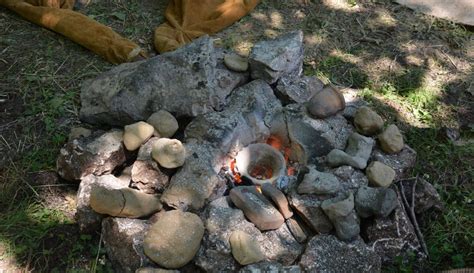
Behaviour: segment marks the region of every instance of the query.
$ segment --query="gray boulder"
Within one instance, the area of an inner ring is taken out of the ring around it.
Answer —
[[[262,263],[258,263],[246,266],[241,269],[240,269],[239,273],[264,273],[262,272],[269,273],[298,273],[302,272],[300,267],[298,265],[290,266],[283,266],[282,264],[274,262],[260,262]]]
[[[334,226],[337,234],[338,238],[342,240],[350,240],[354,238],[359,235],[360,229],[359,220],[354,210],[354,198],[352,193],[347,194],[342,194],[334,198],[326,200],[322,202],[321,207],[324,212],[328,217]]]
[[[98,131],[87,137],[82,137],[73,139],[67,143],[61,149],[57,161],[57,171],[60,176],[66,180],[75,181],[80,180],[84,177],[90,174],[101,175],[110,173],[118,166],[124,163],[126,159],[125,150],[122,144],[122,139],[123,132],[119,130],[113,130],[108,132]]]
[[[300,78],[296,78],[282,77],[278,82],[276,89],[276,93],[278,97],[284,104],[295,103],[305,103],[309,101],[315,94],[323,89],[323,84],[318,78],[314,77],[307,76],[303,76]]]
[[[301,74],[302,70],[304,48],[303,47],[303,33],[301,30],[288,33],[284,35],[280,36],[273,40],[261,41],[255,44],[249,56],[249,65],[252,79],[264,79],[267,83],[272,84],[278,81],[278,79],[284,76],[289,77],[297,77]]]
[[[425,180],[421,178],[422,179],[418,179],[415,189],[415,213],[420,214],[430,209],[443,210],[443,204],[440,196],[436,189],[432,184]],[[404,184],[405,194],[409,200],[411,200],[412,192],[412,185],[405,182],[398,182]]]
[[[333,173],[339,180],[342,186],[343,191],[350,191],[354,193],[359,187],[368,185],[368,180],[364,173],[350,166],[341,166],[334,169],[328,170],[328,172]]]
[[[226,104],[226,97],[238,86],[246,80],[246,76],[241,73],[236,73],[217,67],[216,51],[211,40],[207,35],[196,40],[192,43],[175,51],[165,53],[144,61],[122,64],[102,74],[95,79],[84,84],[81,90],[81,102],[80,119],[86,122],[96,124],[123,125],[146,119],[153,113],[161,110],[165,110],[176,115],[177,117],[188,116],[194,117],[198,115],[219,110]]]
[[[333,194],[341,189],[341,184],[336,176],[330,173],[320,172],[313,166],[309,166],[309,173],[305,174],[302,182],[298,185],[297,192],[300,194]]]
[[[375,142],[372,138],[363,136],[357,133],[352,133],[349,137],[347,141],[347,145],[344,151],[337,149],[332,150],[327,156],[327,161],[330,166],[337,167],[343,165],[348,165],[359,169],[363,169],[367,166],[367,162],[369,159]]]
[[[149,226],[147,221],[135,219],[120,218],[108,217],[102,221],[102,233],[107,256],[111,262],[116,272],[121,273],[134,273],[138,268],[149,265],[153,263],[145,256],[143,248],[143,242],[145,233]]]
[[[396,192],[394,190],[385,188],[374,188],[362,186],[357,192],[355,196],[355,207],[357,212],[359,216],[365,218],[369,217],[373,215],[380,217],[386,217],[395,209],[398,204]]]
[[[333,229],[333,225],[321,208],[322,199],[317,196],[313,195],[299,195],[295,193],[291,193],[289,197],[290,205],[294,210],[306,223],[314,232],[321,233],[328,233]]]
[[[409,177],[411,169],[415,166],[417,154],[416,151],[407,145],[405,145],[403,149],[399,152],[394,154],[387,154],[380,150],[378,147],[374,149],[372,156],[373,161],[378,161],[392,168],[395,172],[395,176],[394,181],[400,180],[404,178]]]
[[[364,272],[377,273],[381,271],[381,264],[380,257],[363,242],[363,240],[359,239],[349,243],[338,240],[335,236],[329,235],[316,235],[309,241],[305,252],[301,258],[300,265],[304,272]]]

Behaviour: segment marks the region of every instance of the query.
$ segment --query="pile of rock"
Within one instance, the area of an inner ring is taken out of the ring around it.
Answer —
[[[273,40],[258,42],[248,58],[216,50],[208,37],[201,38],[184,48],[140,62],[121,65],[85,84],[81,94],[82,105],[81,116],[84,121],[97,125],[104,124],[121,127],[110,131],[74,129],[67,144],[62,148],[57,163],[58,173],[66,180],[79,181],[76,219],[83,233],[102,229],[107,255],[118,272],[178,272],[173,269],[189,272],[201,270],[212,272],[323,271],[348,272],[352,271],[379,272],[382,264],[409,251],[420,253],[420,245],[393,185],[413,165],[417,154],[404,143],[402,134],[395,125],[384,126],[383,118],[360,102],[346,100],[347,96],[332,86],[324,86],[318,78],[302,76],[303,37],[301,32],[293,32]],[[260,187],[230,185],[218,172],[232,161],[239,151],[253,143],[264,143],[271,135],[291,150],[288,159],[302,166],[295,175],[283,175],[273,184],[264,184]]]

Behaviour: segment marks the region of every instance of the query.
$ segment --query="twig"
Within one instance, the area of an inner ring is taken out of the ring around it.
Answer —
[[[420,242],[423,251],[428,257],[429,255],[425,241],[422,233],[417,221],[415,211],[415,190],[418,179],[418,177],[415,178],[412,178],[404,180],[405,181],[414,180],[412,187],[411,205],[409,204],[407,198],[406,200],[405,192],[403,184],[403,180],[399,181],[400,188],[400,192],[405,208],[405,210],[408,214],[414,228],[416,236]]]
[[[103,238],[103,233],[101,232],[100,236],[98,249],[94,264],[92,268],[91,272],[97,272],[97,266],[100,254],[101,246]]]

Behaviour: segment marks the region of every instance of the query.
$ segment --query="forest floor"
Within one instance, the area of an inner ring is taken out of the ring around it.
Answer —
[[[466,27],[418,13],[387,0],[320,0],[302,1],[264,0],[253,12],[232,26],[215,35],[217,45],[246,54],[256,41],[300,28],[305,33],[305,47],[304,74],[319,76],[327,83],[359,90],[360,96],[370,102],[387,121],[395,123],[403,130],[407,143],[418,152],[418,160],[412,175],[422,177],[433,184],[441,195],[445,208],[440,214],[429,213],[422,216],[420,221],[431,259],[422,265],[400,262],[385,270],[407,272],[421,268],[425,272],[453,268],[474,267],[474,215],[473,211],[474,151],[474,31]],[[70,128],[78,124],[79,92],[82,82],[110,69],[112,65],[83,48],[56,34],[25,21],[5,8],[0,9],[0,270],[50,272],[107,272],[110,268],[99,241],[100,235],[80,235],[72,217],[74,211],[77,186],[57,179],[54,173],[56,157],[61,146],[65,143]],[[163,15],[167,0],[95,0],[82,12],[138,43],[153,55],[152,39],[154,28],[164,21]]]

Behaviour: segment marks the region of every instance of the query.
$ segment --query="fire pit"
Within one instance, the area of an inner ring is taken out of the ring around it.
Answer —
[[[235,159],[236,163],[235,166],[240,174],[240,176],[244,176],[251,180],[254,184],[261,185],[265,183],[272,183],[280,177],[285,174],[286,168],[285,159],[281,153],[270,145],[262,143],[252,144],[239,151]]]
[[[76,130],[69,141],[61,150],[57,164],[58,172],[65,180],[80,181],[76,218],[82,232],[94,232],[101,229],[109,258],[118,272],[148,272],[146,267],[176,269],[186,272],[301,272],[378,272],[382,263],[408,251],[419,251],[420,245],[396,192],[390,186],[395,179],[399,179],[414,160],[415,152],[403,143],[401,133],[393,126],[377,137],[381,147],[376,146],[375,136],[384,129],[381,117],[358,101],[345,101],[336,88],[324,85],[316,78],[302,76],[303,41],[302,32],[294,32],[274,40],[257,43],[248,59],[250,72],[237,72],[226,68],[234,58],[224,58],[207,36],[183,48],[142,62],[121,65],[84,85],[81,95],[81,119],[99,126],[104,123],[120,127],[107,132]]]

